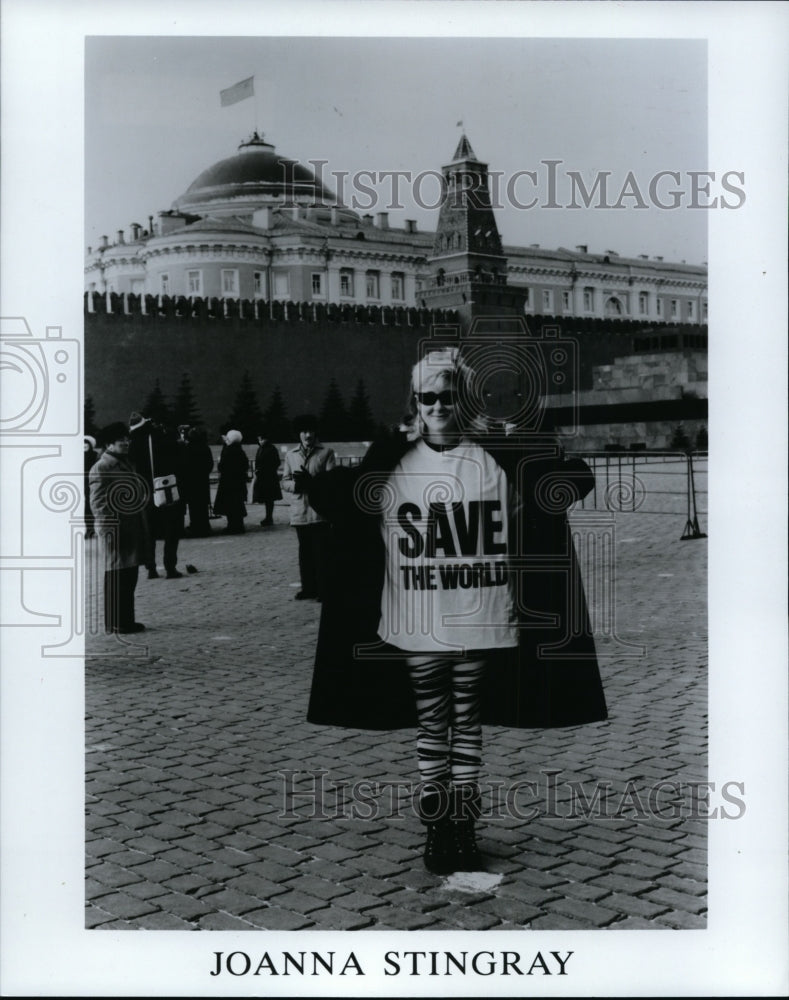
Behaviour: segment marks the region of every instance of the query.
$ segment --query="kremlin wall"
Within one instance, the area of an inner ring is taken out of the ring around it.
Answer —
[[[544,393],[559,425],[574,433],[568,447],[667,447],[678,423],[694,434],[706,425],[706,266],[588,252],[588,246],[550,250],[502,245],[489,195],[487,166],[477,158],[465,134],[442,172],[447,187],[435,234],[417,232],[415,223],[391,227],[386,212],[361,216],[345,206],[303,166],[278,156],[273,146],[256,133],[234,155],[210,167],[165,211],[88,250],[85,267],[85,384],[99,425],[141,409],[157,381],[165,397],[171,400],[184,375],[189,378],[202,419],[212,440],[229,415],[246,372],[263,410],[278,389],[290,418],[304,412],[319,413],[332,383],[347,404],[362,379],[375,424],[398,422],[405,402],[410,370],[439,327],[467,332],[479,318],[524,320],[524,344],[557,335],[573,344],[575,398],[567,397],[568,382],[554,367],[550,349],[544,353]],[[503,412],[517,410],[503,401]]]

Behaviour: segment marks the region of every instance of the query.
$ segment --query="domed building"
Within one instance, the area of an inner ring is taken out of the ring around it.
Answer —
[[[389,228],[387,212],[363,217],[340,204],[336,196],[303,165],[283,157],[257,132],[238,147],[238,153],[204,170],[181,196],[145,228],[133,223],[127,233],[120,229],[113,244],[104,236],[99,248],[87,248],[86,289],[98,291],[292,301],[407,305],[415,302],[417,274],[423,269],[433,236],[417,233],[415,222],[402,229]]]
[[[236,155],[220,161],[202,172],[184,193],[173,204],[173,209],[185,213],[203,214],[207,211],[214,217],[233,216],[242,217],[258,208],[275,206],[285,202],[302,203],[310,206],[336,203],[336,196],[319,182],[311,172],[300,164],[276,154],[275,146],[265,141],[264,137],[254,132],[249,140],[240,144]]]
[[[114,243],[105,235],[99,248],[88,247],[85,271],[86,290],[176,297],[234,299],[345,305],[450,307],[471,312],[481,306],[547,316],[671,323],[707,323],[707,267],[645,257],[625,258],[611,250],[601,254],[588,253],[588,246],[552,249],[501,245],[492,207],[446,201],[440,212],[436,234],[418,232],[416,222],[407,219],[403,228],[390,226],[388,212],[362,216],[344,205],[306,166],[278,154],[274,146],[256,131],[234,154],[205,169],[169,209],[118,232]],[[442,168],[450,194],[458,176],[477,178],[479,191],[487,191],[487,170],[463,134],[450,163]]]

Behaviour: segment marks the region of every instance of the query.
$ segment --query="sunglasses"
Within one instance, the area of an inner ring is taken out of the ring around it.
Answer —
[[[446,406],[454,405],[456,400],[456,394],[454,390],[448,389],[437,393],[432,391],[414,393],[420,404],[428,406],[434,405],[437,401]]]

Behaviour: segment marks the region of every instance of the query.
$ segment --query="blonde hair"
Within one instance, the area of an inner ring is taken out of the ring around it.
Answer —
[[[423,429],[415,401],[415,394],[442,380],[448,381],[457,394],[457,419],[459,429],[470,436],[482,436],[488,429],[487,423],[482,414],[476,395],[476,376],[474,370],[462,359],[459,348],[443,348],[429,351],[412,367],[410,391],[404,419],[401,428],[410,442],[422,438]]]
[[[243,439],[243,435],[240,431],[233,429],[226,431],[225,440],[228,445],[236,443],[241,443]]]

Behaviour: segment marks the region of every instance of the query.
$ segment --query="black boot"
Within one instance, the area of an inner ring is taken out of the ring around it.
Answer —
[[[475,824],[481,813],[481,797],[477,785],[462,785],[452,788],[451,826],[456,858],[456,871],[484,871],[482,855],[476,842]]]
[[[456,870],[455,839],[453,835],[453,825],[449,817],[450,803],[448,792],[445,787],[433,785],[427,791],[423,791],[418,803],[419,816],[426,829],[426,839],[423,857],[425,868],[432,873],[440,875],[448,874]]]

